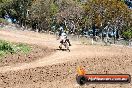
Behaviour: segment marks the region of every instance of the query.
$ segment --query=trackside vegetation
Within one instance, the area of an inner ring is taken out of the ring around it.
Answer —
[[[28,45],[20,43],[18,44],[12,43],[4,40],[0,40],[0,57],[1,57],[5,55],[10,53],[11,54],[20,53],[18,52],[26,54],[30,52],[31,51],[31,47]]]
[[[132,26],[132,9],[130,9],[131,5],[130,0],[0,0],[0,23],[3,22],[7,23],[2,19],[5,19],[10,22],[18,24],[20,28],[21,27],[25,30],[30,28],[33,31],[43,32],[44,31],[50,31],[55,32],[59,30],[60,26],[70,34],[81,35],[89,35],[93,37],[97,36],[102,40],[109,37],[114,39],[114,41],[115,41],[121,38],[125,39],[130,40],[132,39],[132,34],[131,30]]]

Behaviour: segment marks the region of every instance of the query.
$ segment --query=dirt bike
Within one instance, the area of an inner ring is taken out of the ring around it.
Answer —
[[[67,39],[60,41],[61,45],[59,47],[60,50],[66,50],[67,52],[67,49],[70,53],[69,44],[66,40]],[[66,49],[62,49],[62,44],[65,48]]]

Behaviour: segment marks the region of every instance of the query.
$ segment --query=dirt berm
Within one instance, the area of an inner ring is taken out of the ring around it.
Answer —
[[[79,66],[83,66],[89,74],[93,73],[94,74],[128,74],[132,75],[132,48],[125,47],[109,46],[89,45],[82,45],[78,42],[72,41],[71,52],[59,51],[57,51],[48,56],[39,59],[31,62],[25,63],[21,63],[13,65],[6,66],[0,67],[0,88],[132,88],[132,83],[126,84],[92,84],[81,86],[77,85],[75,77],[76,77],[77,71],[76,73],[76,68]],[[3,39],[10,41],[16,42],[20,42],[39,45],[40,46],[47,46],[53,49],[57,49],[58,48],[58,44],[55,37],[50,35],[46,35],[32,32],[25,31],[11,30],[1,30],[0,33],[0,38]]]

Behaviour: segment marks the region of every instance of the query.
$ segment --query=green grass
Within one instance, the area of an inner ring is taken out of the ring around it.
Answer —
[[[30,52],[31,51],[31,47],[25,44],[20,43],[18,44],[11,43],[3,40],[0,40],[0,56],[3,56],[9,53],[13,53],[11,54],[20,52],[26,54]]]
[[[7,52],[0,50],[0,56],[3,56],[7,54]]]
[[[31,51],[31,47],[25,44],[19,44],[15,47],[17,47],[17,49],[26,54],[27,53],[29,53]]]

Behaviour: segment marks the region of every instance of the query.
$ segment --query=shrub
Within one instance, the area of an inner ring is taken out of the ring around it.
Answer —
[[[29,46],[25,44],[20,44],[22,43],[18,44],[14,44],[3,40],[0,40],[0,56],[4,55],[8,53],[14,53],[21,52],[26,54],[26,53],[30,52],[31,49],[30,46]]]
[[[2,18],[0,18],[0,24],[3,23],[1,24],[7,25],[8,24],[7,20],[6,20]]]
[[[126,28],[128,29],[123,32],[123,37],[125,37],[127,39],[131,39],[132,37],[132,27],[128,28]]]

